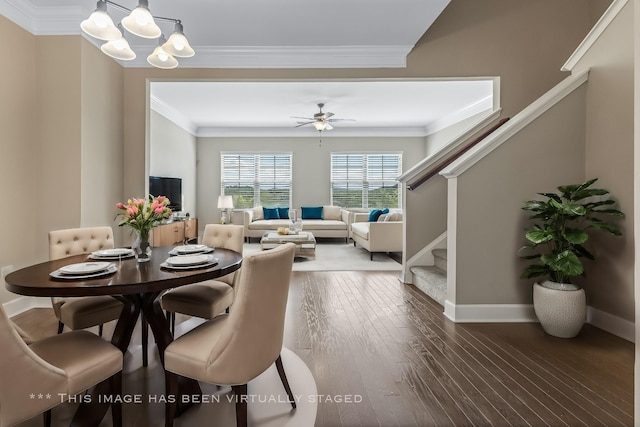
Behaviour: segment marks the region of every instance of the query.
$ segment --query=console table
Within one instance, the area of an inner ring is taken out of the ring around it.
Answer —
[[[171,223],[159,225],[152,229],[151,238],[151,243],[152,247],[169,246],[177,244],[182,244],[186,241],[198,237],[198,229],[197,218],[185,220],[175,220]]]

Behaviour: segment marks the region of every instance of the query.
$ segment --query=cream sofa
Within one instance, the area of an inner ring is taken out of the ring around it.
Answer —
[[[337,206],[328,206],[322,206],[322,219],[302,219],[302,230],[312,232],[315,237],[340,238],[345,238],[345,243],[348,243],[350,218],[350,212]],[[262,205],[251,209],[232,212],[232,223],[244,225],[245,233],[245,238],[261,238],[266,231],[275,231],[280,227],[289,227],[291,223],[289,219],[264,219],[263,210]],[[297,209],[298,215],[302,218],[302,209]]]
[[[388,214],[381,215],[376,222],[369,222],[369,213],[357,213],[353,214],[353,220],[351,224],[351,237],[354,243],[354,246],[359,245],[370,252],[370,259],[373,260],[373,253],[378,252],[401,252],[403,249],[403,221],[401,212],[392,212]]]

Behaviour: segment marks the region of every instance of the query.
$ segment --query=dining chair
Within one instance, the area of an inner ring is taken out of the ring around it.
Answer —
[[[108,342],[87,331],[75,331],[46,338],[27,345],[14,328],[13,325],[0,303],[0,345],[2,352],[0,359],[0,427],[12,426],[44,412],[44,425],[51,426],[51,414],[50,409],[97,384],[108,379],[111,395],[121,394],[123,356],[120,350]],[[112,400],[112,421],[114,426],[122,426],[121,404]]]
[[[52,298],[53,309],[58,321],[58,333],[61,333],[65,325],[74,331],[95,326],[99,326],[99,335],[102,336],[103,323],[119,319],[123,304],[110,296],[96,296],[94,297],[64,298]],[[97,250],[114,248],[113,232],[111,226],[79,228],[49,231],[49,260],[54,260],[78,254],[90,253]]]
[[[62,332],[65,325],[73,330],[78,330],[98,326],[99,336],[103,334],[103,324],[119,318],[123,306],[121,302],[109,296],[93,296],[89,297],[67,298],[52,298],[53,309],[58,321],[58,333]],[[49,232],[49,256],[51,260],[59,259],[68,256],[93,252],[97,250],[115,248],[112,227],[106,226],[57,230]],[[146,320],[141,315],[142,355],[143,366],[148,366],[148,326]]]
[[[161,303],[162,309],[171,314],[171,327],[175,334],[175,312],[205,319],[210,319],[226,310],[232,305],[234,297],[233,287],[238,271],[219,278],[191,284],[172,289],[161,296]],[[239,225],[206,224],[201,243],[213,248],[219,247],[232,250],[242,254],[244,239],[244,227]]]
[[[288,243],[272,249],[249,255],[243,261],[243,265],[235,291],[236,295],[232,309],[209,320],[174,340],[165,350],[165,372],[166,392],[168,396],[176,395],[179,375],[212,384],[231,386],[236,396],[236,426],[241,427],[247,426],[247,383],[262,373],[275,362],[277,370],[292,407],[297,408],[286,377],[280,354],[282,348],[285,313],[296,244]],[[176,400],[166,404],[166,426],[171,427],[175,416]]]

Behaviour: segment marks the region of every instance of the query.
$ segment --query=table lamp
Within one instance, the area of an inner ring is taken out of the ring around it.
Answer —
[[[233,209],[233,200],[231,195],[219,195],[218,200],[217,207],[222,210],[221,220],[221,224],[225,224],[229,222],[228,219],[228,209]]]

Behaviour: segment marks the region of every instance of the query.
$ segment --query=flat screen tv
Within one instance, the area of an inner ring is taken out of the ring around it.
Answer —
[[[151,176],[149,176],[149,191],[152,196],[166,196],[170,201],[169,208],[176,212],[182,210],[182,182],[181,178]]]

